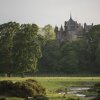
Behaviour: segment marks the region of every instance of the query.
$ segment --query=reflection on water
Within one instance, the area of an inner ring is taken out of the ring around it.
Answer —
[[[84,93],[88,91],[90,88],[91,87],[71,87],[69,88],[67,93],[69,94],[73,94],[79,97],[84,98],[93,99],[97,97],[94,95],[89,95],[91,96],[84,94]]]

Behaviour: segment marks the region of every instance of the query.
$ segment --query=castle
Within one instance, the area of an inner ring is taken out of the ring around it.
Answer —
[[[71,13],[70,15],[70,19],[67,21],[65,21],[64,26],[63,28],[62,24],[60,30],[56,25],[55,28],[56,38],[58,42],[68,41],[72,41],[76,40],[81,37],[84,35],[82,34],[89,32],[89,31],[93,26],[93,24],[89,25],[88,26],[85,22],[84,24],[84,28],[80,23],[77,23],[77,21],[74,21],[71,16]]]

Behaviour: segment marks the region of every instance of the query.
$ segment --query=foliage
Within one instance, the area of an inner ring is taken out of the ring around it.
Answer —
[[[41,44],[42,46],[44,44],[44,40],[42,36],[41,35],[37,35],[38,30],[38,26],[35,24],[25,24],[19,25],[19,23],[13,22],[10,22],[0,25],[0,70],[1,68],[0,72],[3,73],[8,73],[10,77],[11,72],[12,73],[17,72],[23,72],[21,73],[29,71],[35,72],[36,70],[38,59],[42,56],[41,49]]]
[[[0,25],[0,73],[7,73],[9,74],[15,72],[22,72],[20,73],[29,72],[36,72],[38,71],[38,73],[53,73],[58,74],[56,73],[63,74],[78,74],[82,73],[93,74],[99,74],[100,72],[100,25],[95,25],[88,33],[84,33],[83,37],[74,41],[68,41],[62,42],[60,45],[55,39],[55,35],[53,27],[50,25],[49,24],[43,27],[41,32],[43,32],[46,34],[43,36],[41,36],[38,32],[39,27],[35,24],[25,24],[19,25],[19,23],[13,22],[10,22]]]
[[[49,100],[49,98],[42,95],[37,95],[33,97],[33,100]]]
[[[0,100],[6,100],[6,98],[4,97],[0,97]]]
[[[99,100],[100,98],[100,82],[98,83],[96,83],[93,88],[97,93],[97,95],[96,99],[93,100]]]
[[[47,26],[46,24],[43,28],[44,34],[44,36],[46,40],[55,39],[55,35],[53,27],[49,24]]]
[[[45,95],[46,91],[45,93],[45,88],[42,87],[37,81],[33,80],[28,80],[21,82],[17,82],[13,83],[12,81],[1,81],[0,84],[0,94],[3,95],[10,96],[21,97],[25,97],[39,95]]]
[[[78,98],[79,99],[75,99],[70,97],[66,100],[81,100]]]
[[[37,34],[38,28],[38,26],[34,24],[30,25],[31,24],[23,24],[25,25],[21,25],[21,28],[19,32],[15,34],[17,35],[15,36],[13,42],[14,40],[13,53],[13,58],[14,66],[16,70],[16,71],[20,72],[35,71],[36,69],[38,59],[41,57],[41,51],[39,39]]]
[[[97,69],[100,69],[100,45],[99,43],[95,53],[96,59],[95,60],[95,64],[96,66],[95,71],[96,73],[100,73],[100,70]]]
[[[58,68],[59,64],[59,61],[61,57],[60,56],[60,52],[59,47],[55,40],[50,40],[46,42],[46,43],[42,48],[42,57],[39,61],[39,72],[47,73],[50,72],[57,73],[54,71]]]
[[[73,73],[78,71],[78,67],[77,69],[78,65],[78,59],[77,52],[75,50],[75,46],[73,42],[72,43],[70,42],[66,42],[68,43],[64,43],[61,47],[61,53],[62,57],[61,55],[60,65],[63,66],[61,69],[63,72],[68,73]],[[73,70],[74,70],[74,71],[73,72]]]
[[[99,74],[100,72],[100,40],[100,25],[95,25],[88,33],[84,33],[83,37],[74,41],[67,41],[60,43],[62,44],[57,43],[57,41],[51,40],[47,41],[45,45],[43,46],[42,51],[43,55],[42,57],[39,61],[39,69],[40,73],[50,73],[73,74],[80,74],[84,73],[91,74]]]
[[[41,74],[41,72],[44,73],[49,73],[47,72],[52,73],[50,72],[55,73],[61,73],[63,74],[68,73],[66,74],[80,73],[80,71],[89,72],[88,63],[89,63],[88,56],[88,51],[87,49],[88,45],[85,40],[82,39],[80,40],[70,42],[66,42],[62,43],[59,47],[59,45],[56,41],[50,40],[43,46],[42,51],[42,57],[39,61],[39,70]]]
[[[0,72],[4,73],[5,71],[5,73],[9,72],[13,72],[13,68],[12,63],[13,63],[12,58],[12,54],[13,42],[13,38],[16,34],[17,31],[18,33],[19,28],[19,24],[15,22],[10,22],[0,25]]]
[[[100,25],[95,25],[90,31],[87,35],[87,40],[89,45],[88,46],[89,55],[90,65],[92,69],[93,69],[95,73],[100,73],[98,70],[100,68],[99,61],[99,51],[100,37]],[[95,66],[95,67],[94,68],[94,66]]]

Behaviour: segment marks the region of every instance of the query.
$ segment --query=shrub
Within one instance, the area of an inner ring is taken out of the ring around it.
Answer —
[[[0,84],[0,94],[3,95],[12,96],[21,97],[25,97],[32,96],[30,97],[37,95],[45,95],[46,94],[45,90],[46,89],[42,87],[37,81],[33,80],[27,80],[23,82],[18,82],[12,83],[14,82],[7,80],[9,81],[1,81]]]
[[[42,95],[37,95],[33,97],[33,100],[49,100],[49,98]]]
[[[93,88],[95,88],[93,89],[97,92],[97,96],[96,99],[93,100],[100,100],[100,83],[96,83]]]
[[[94,88],[100,88],[100,83],[96,83],[94,86]]]
[[[79,100],[79,98],[75,99],[75,98],[68,97],[70,98],[67,98],[67,100]]]
[[[4,97],[0,97],[0,100],[6,100],[6,98]]]

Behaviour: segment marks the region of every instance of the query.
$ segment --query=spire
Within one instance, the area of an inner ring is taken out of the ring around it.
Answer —
[[[62,24],[60,30],[63,31],[63,29]]]
[[[63,29],[62,25],[61,24],[61,29]]]
[[[72,19],[71,10],[70,12],[70,19]]]

